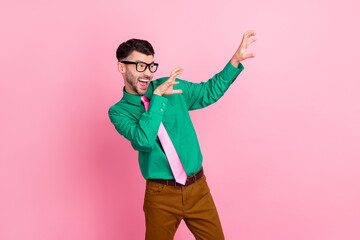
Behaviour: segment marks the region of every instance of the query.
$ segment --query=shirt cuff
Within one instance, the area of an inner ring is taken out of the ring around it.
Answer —
[[[150,111],[152,113],[163,115],[164,112],[166,107],[166,102],[167,104],[168,99],[159,95],[155,94],[153,94],[150,102],[148,111]]]
[[[221,75],[226,79],[232,79],[230,80],[234,81],[240,73],[244,68],[244,67],[241,62],[239,62],[238,67],[234,67],[229,61],[223,70],[221,71]]]

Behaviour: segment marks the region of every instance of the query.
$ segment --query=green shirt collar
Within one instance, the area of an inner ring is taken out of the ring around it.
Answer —
[[[128,93],[125,90],[125,86],[123,89],[123,98],[130,103],[138,106],[142,105],[141,100],[142,95],[136,95]],[[147,93],[145,95],[150,101],[153,94],[153,88],[152,81],[149,85]]]

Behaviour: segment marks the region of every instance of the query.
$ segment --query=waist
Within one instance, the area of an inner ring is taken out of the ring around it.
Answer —
[[[147,179],[150,181],[167,185],[175,186],[176,187],[180,187],[187,186],[195,182],[201,178],[204,174],[203,167],[201,167],[201,169],[196,173],[191,176],[188,177],[186,181],[185,185],[183,185],[179,183],[176,182],[175,179]]]

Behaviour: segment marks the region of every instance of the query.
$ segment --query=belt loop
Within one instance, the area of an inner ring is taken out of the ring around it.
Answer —
[[[168,183],[168,179],[166,179],[166,185],[170,185]]]
[[[194,179],[195,177],[194,182],[198,179],[195,178],[197,177],[195,173]]]

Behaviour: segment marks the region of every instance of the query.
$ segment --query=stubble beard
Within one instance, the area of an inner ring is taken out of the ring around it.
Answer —
[[[126,80],[131,87],[133,91],[137,93],[139,95],[144,95],[147,91],[148,88],[147,88],[144,90],[140,89],[140,87],[137,87],[137,83],[138,79],[132,74],[128,71],[127,71],[125,75]],[[140,76],[139,78],[141,78]],[[145,76],[144,78],[146,78]],[[150,78],[149,80],[151,80]]]

